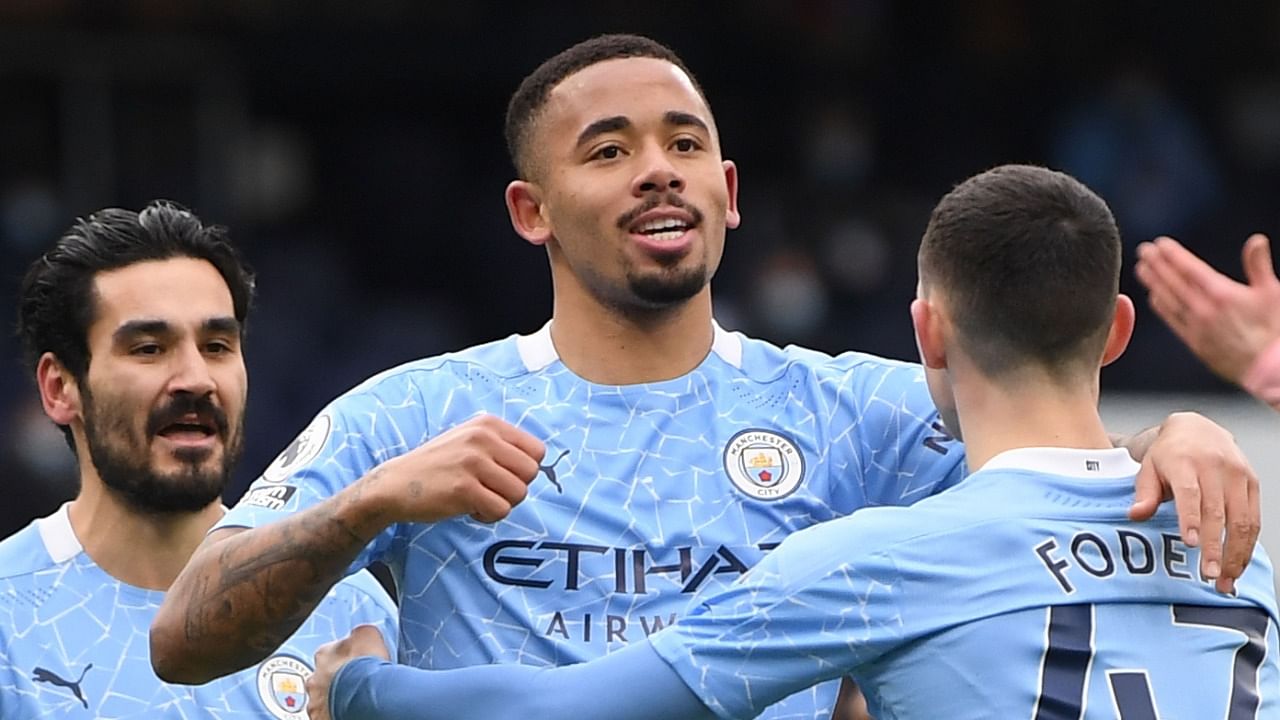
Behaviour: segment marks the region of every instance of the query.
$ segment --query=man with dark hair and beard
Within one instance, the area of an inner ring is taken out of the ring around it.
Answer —
[[[151,669],[146,631],[167,589],[203,537],[225,511],[219,500],[242,448],[247,375],[240,348],[253,293],[253,278],[219,227],[204,225],[194,214],[172,203],[154,202],[139,213],[107,208],[77,222],[28,271],[22,284],[17,327],[47,415],[62,429],[79,465],[80,492],[74,500],[0,543],[0,720],[52,716],[297,718],[307,705],[304,685],[315,648],[365,621],[378,625],[387,641],[395,642],[395,608],[389,597],[367,573],[355,574],[329,591],[299,631],[259,666],[196,688],[173,687],[159,679]],[[294,490],[285,484],[245,499],[261,504],[286,504]]]

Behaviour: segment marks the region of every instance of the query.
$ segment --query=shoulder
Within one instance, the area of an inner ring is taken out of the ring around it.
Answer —
[[[34,521],[18,532],[0,541],[0,579],[12,579],[31,574],[53,567],[70,559],[78,550],[67,557],[58,559],[52,556],[40,529],[42,523],[47,522],[49,518],[43,518]]]
[[[433,393],[441,389],[455,389],[463,385],[471,391],[485,390],[500,383],[529,374],[531,370],[522,358],[519,343],[522,336],[513,335],[506,338],[448,353],[410,361],[375,374],[352,388],[335,400],[335,404],[349,404],[373,401],[384,403],[396,403],[410,397]]]
[[[862,376],[895,376],[923,382],[923,372],[917,363],[895,360],[857,351],[847,351],[835,355],[797,345],[779,346],[765,340],[749,337],[741,333],[727,333],[735,337],[740,347],[740,366],[744,375],[756,380],[769,381],[788,374],[810,375],[819,380],[846,378],[851,374]]]
[[[1009,498],[977,485],[970,487],[967,481],[951,489],[928,497],[908,506],[880,506],[863,508],[847,516],[812,526],[789,537],[784,545],[801,536],[808,547],[846,547],[862,558],[877,554],[889,556],[901,553],[915,554],[914,548],[945,545],[960,535],[976,532],[978,528],[989,524],[1004,525],[1010,515],[1017,515]]]

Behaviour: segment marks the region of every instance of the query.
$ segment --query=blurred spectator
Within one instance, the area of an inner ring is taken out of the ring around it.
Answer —
[[[1068,109],[1050,144],[1050,164],[1072,174],[1108,200],[1129,246],[1163,233],[1187,233],[1196,219],[1202,217],[1222,193],[1220,173],[1208,143],[1184,103],[1170,93],[1155,69],[1145,60],[1121,65],[1096,95],[1090,95]]]

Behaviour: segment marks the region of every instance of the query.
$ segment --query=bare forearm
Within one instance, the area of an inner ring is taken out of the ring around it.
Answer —
[[[357,500],[352,493],[344,493],[285,520],[251,530],[225,529],[211,535],[193,556],[171,588],[153,624],[151,634],[152,663],[158,675],[166,681],[197,685],[249,666],[265,658],[302,624],[326,593],[340,578],[380,528],[355,518],[351,504]]]

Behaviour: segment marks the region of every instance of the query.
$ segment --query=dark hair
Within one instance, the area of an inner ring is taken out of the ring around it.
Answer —
[[[227,239],[225,228],[205,225],[192,212],[170,201],[155,200],[139,213],[116,208],[103,209],[77,221],[57,242],[28,268],[21,285],[17,327],[28,369],[33,372],[40,357],[50,351],[78,381],[83,381],[89,367],[88,330],[96,315],[94,280],[98,273],[130,266],[138,262],[184,257],[206,260],[219,271],[231,293],[235,315],[244,333],[254,290],[253,274]]]
[[[1118,289],[1121,258],[1120,235],[1110,209],[1100,197],[1070,175],[1031,165],[1004,165],[967,179],[942,198],[932,213],[919,253],[921,283],[927,288],[938,287],[950,307],[961,345],[983,372],[993,377],[1034,363],[1059,378],[1075,370],[1092,369],[1107,339]]]
[[[682,70],[706,103],[705,95],[693,74],[673,50],[649,38],[630,34],[610,34],[599,36],[580,42],[545,61],[522,81],[508,103],[505,121],[505,136],[511,160],[518,175],[527,179],[535,174],[528,151],[533,127],[547,100],[552,89],[569,76],[585,68],[607,60],[635,57],[654,58],[668,62]]]

